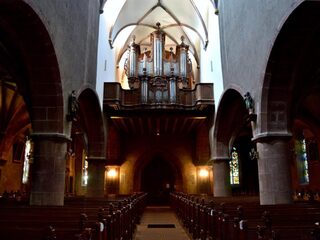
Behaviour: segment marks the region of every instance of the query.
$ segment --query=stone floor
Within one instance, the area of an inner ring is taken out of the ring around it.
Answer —
[[[181,225],[175,215],[173,211],[169,207],[165,206],[150,206],[145,209],[143,216],[142,214],[141,223],[137,225],[137,229],[134,240],[188,240],[190,239],[186,232]]]

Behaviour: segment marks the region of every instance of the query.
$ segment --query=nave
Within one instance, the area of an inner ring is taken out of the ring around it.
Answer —
[[[142,214],[141,221],[137,228],[134,240],[150,240],[154,239],[163,240],[184,240],[191,239],[185,230],[181,225],[180,221],[177,218],[173,210],[168,206],[147,206]]]

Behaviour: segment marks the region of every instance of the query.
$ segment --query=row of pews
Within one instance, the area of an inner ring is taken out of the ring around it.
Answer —
[[[308,240],[320,240],[320,202],[301,202],[292,204],[272,205],[260,205],[258,197],[219,198],[211,197],[205,197],[180,193],[171,193],[171,204],[181,222],[193,239],[210,240]]]
[[[137,193],[132,195],[108,199],[80,198],[73,198],[65,199],[65,206],[29,206],[22,204],[0,204],[0,239],[7,240],[88,240],[128,240],[133,239],[136,226],[139,222],[146,203],[146,194],[141,193]]]

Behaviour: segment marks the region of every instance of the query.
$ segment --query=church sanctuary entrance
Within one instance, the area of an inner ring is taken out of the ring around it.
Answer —
[[[158,155],[157,155],[143,168],[141,176],[141,191],[148,193],[148,205],[169,205],[169,196],[170,192],[174,191],[176,174],[174,168],[169,162]]]

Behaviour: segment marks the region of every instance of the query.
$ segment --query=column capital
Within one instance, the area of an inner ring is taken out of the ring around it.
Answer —
[[[276,139],[288,140],[292,137],[292,133],[288,132],[281,132],[283,131],[279,132],[268,132],[260,133],[254,136],[252,139],[253,142],[268,142],[272,141]]]
[[[48,140],[50,140],[62,142],[71,142],[72,140],[71,138],[66,135],[61,133],[44,132],[40,132],[38,133],[31,133],[30,135],[31,139]]]

